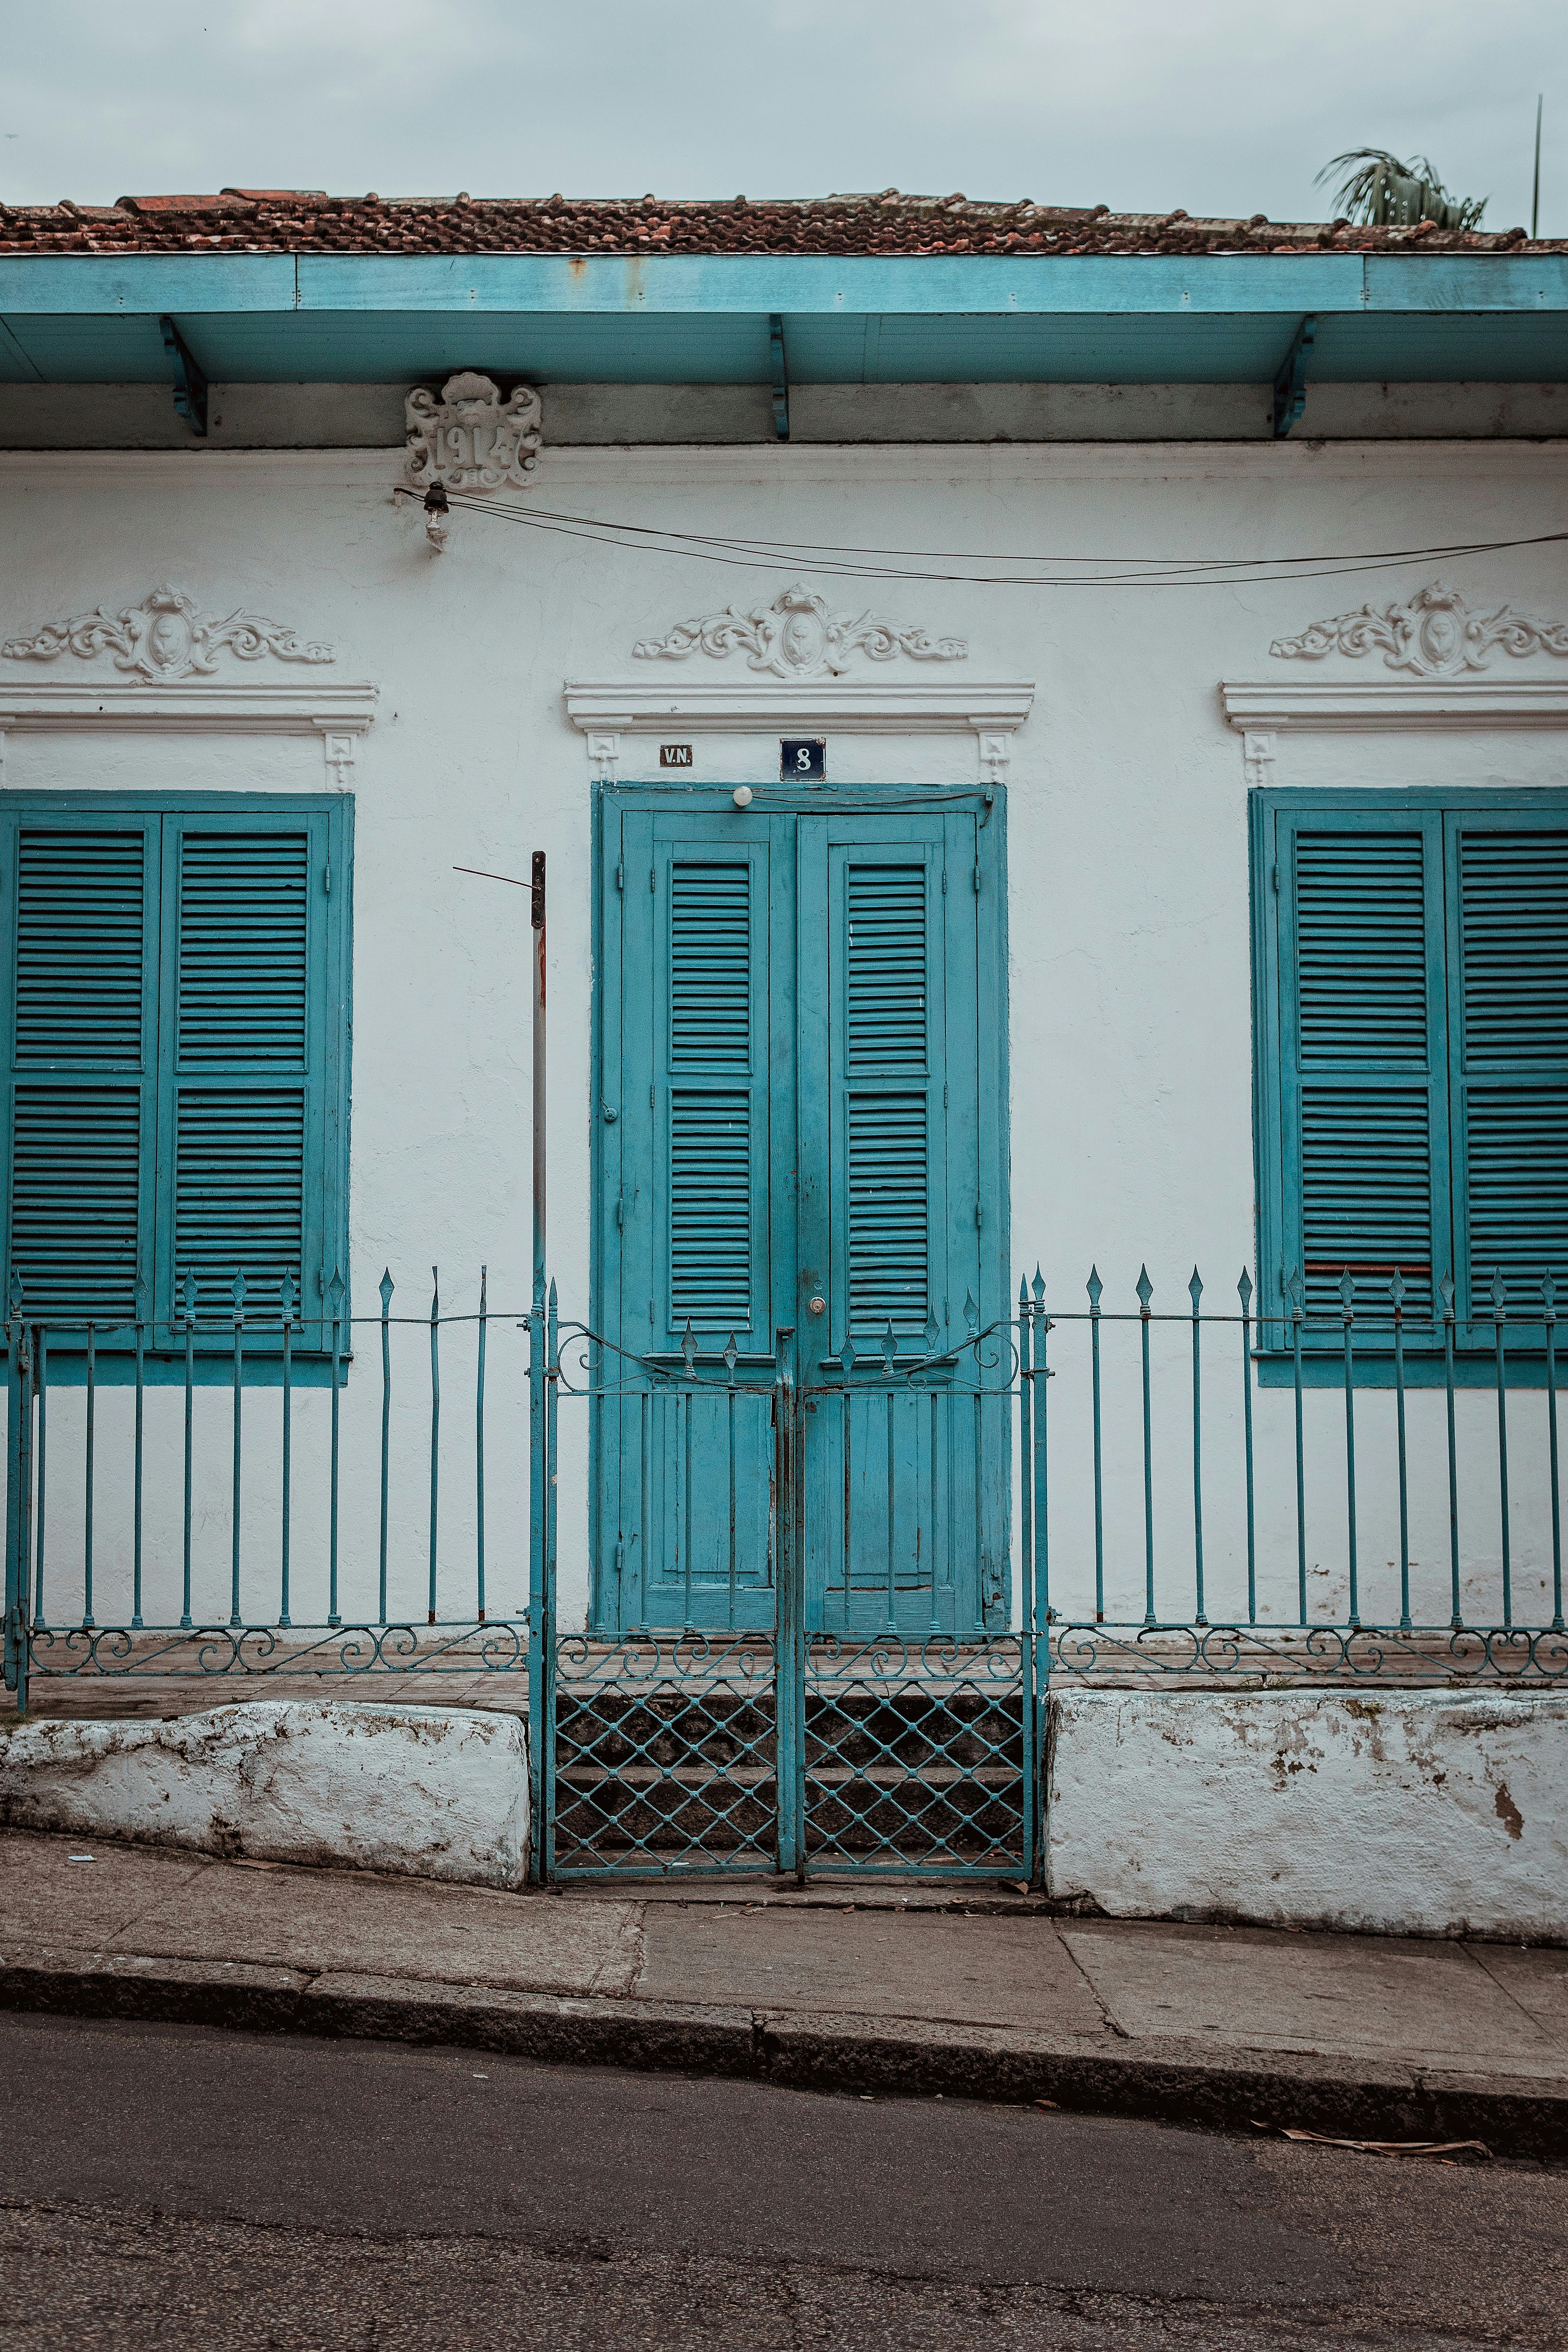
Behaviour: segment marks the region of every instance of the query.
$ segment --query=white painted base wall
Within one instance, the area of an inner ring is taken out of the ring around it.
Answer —
[[[0,1741],[0,1821],[13,1827],[124,1838],[221,1853],[322,1865],[348,1866],[510,1888],[526,1877],[529,1823],[527,1730],[512,1714],[370,1702],[259,1702],[231,1705],[165,1723],[128,1720],[26,1723]]]
[[[1358,1931],[1568,1941],[1568,1695],[1451,1695],[1440,1692],[1123,1693],[1077,1691],[1052,1696],[1047,1885],[1055,1897],[1087,1896],[1114,1917],[1188,1916]]]

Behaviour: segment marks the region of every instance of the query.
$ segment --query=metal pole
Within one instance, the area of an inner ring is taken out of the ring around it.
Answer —
[[[546,1535],[547,1487],[545,1390],[545,857],[536,851],[531,859],[531,918],[533,933],[532,1029],[532,1278],[530,1328],[530,1430],[529,1745],[531,1788],[531,1876],[535,1883],[548,1882],[551,1856],[548,1832],[549,1752],[552,1741],[547,1659],[553,1629]]]
[[[532,1166],[533,1301],[537,1309],[543,1311],[546,1274],[546,1161],[545,1154],[546,1077],[546,854],[535,850],[531,862],[531,918],[533,935],[532,1036]]]

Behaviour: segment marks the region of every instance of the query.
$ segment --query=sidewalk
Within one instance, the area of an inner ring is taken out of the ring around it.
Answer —
[[[549,2061],[743,2074],[814,2090],[1028,2101],[1216,2125],[1295,2126],[1375,2138],[1483,2138],[1500,2154],[1568,2156],[1568,1953],[1562,1949],[1048,1917],[1036,1899],[979,1890],[719,1885],[510,1894],[353,1873],[213,1860],[185,1853],[6,1832],[0,1838],[0,2007],[473,2045]]]

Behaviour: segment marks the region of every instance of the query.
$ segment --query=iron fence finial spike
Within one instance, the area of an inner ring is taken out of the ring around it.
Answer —
[[[847,1374],[852,1372],[855,1367],[856,1356],[851,1335],[847,1329],[841,1358],[843,1368]]]
[[[1489,1294],[1494,1312],[1494,1321],[1502,1319],[1507,1294],[1500,1268],[1495,1270],[1489,1288]]]
[[[1103,1293],[1103,1283],[1098,1274],[1097,1265],[1091,1263],[1091,1271],[1086,1286],[1086,1290],[1089,1299],[1091,1315],[1098,1316],[1100,1310],[1100,1302]]]
[[[296,1295],[296,1286],[291,1271],[285,1270],[279,1288],[280,1318],[286,1325],[293,1320]]]
[[[732,1379],[738,1359],[738,1349],[734,1332],[731,1330],[722,1354],[729,1376]]]
[[[883,1339],[883,1351],[885,1362],[889,1370],[893,1367],[896,1354],[896,1339],[892,1319],[889,1317]]]
[[[1135,1289],[1141,1303],[1141,1309],[1143,1315],[1147,1316],[1152,1293],[1152,1286],[1145,1263],[1142,1267]]]
[[[681,1352],[689,1376],[695,1367],[696,1344],[691,1321],[688,1317],[681,1342]]]
[[[346,1292],[346,1284],[339,1266],[334,1265],[333,1273],[327,1286],[327,1297],[335,1315]]]
[[[1040,1267],[1037,1261],[1032,1285],[1033,1295],[1037,1305],[1042,1302],[1046,1286]]]
[[[379,1286],[379,1294],[381,1297],[384,1316],[389,1311],[390,1303],[395,1292],[395,1286],[388,1266],[384,1271]]]
[[[1195,1264],[1187,1287],[1193,1302],[1194,1312],[1197,1313],[1204,1286],[1198,1270]]]
[[[1540,1286],[1543,1301],[1549,1312],[1554,1310],[1556,1297],[1556,1287],[1553,1276],[1549,1271],[1543,1278]]]
[[[1244,1266],[1238,1278],[1237,1288],[1245,1313],[1249,1309],[1254,1287],[1248,1270]]]

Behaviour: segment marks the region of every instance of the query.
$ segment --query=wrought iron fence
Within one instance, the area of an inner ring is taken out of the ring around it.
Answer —
[[[1313,1320],[1290,1271],[1264,1314],[1244,1273],[1230,1308],[1214,1312],[1196,1272],[1169,1313],[1144,1271],[1117,1304],[1095,1272],[1070,1307],[1035,1276],[1010,1318],[902,1363],[886,1334],[800,1378],[788,1333],[765,1365],[688,1343],[678,1360],[624,1356],[558,1313],[553,1287],[503,1313],[481,1271],[475,1303],[401,1316],[388,1275],[375,1316],[350,1317],[341,1283],[310,1317],[286,1286],[276,1313],[253,1317],[240,1278],[218,1312],[187,1288],[172,1334],[140,1318],[49,1322],[10,1297],[5,1678],[25,1709],[30,1685],[174,1678],[261,1691],[282,1677],[404,1677],[405,1690],[510,1675],[531,1719],[535,1870],[544,1878],[734,1869],[1032,1878],[1039,1868],[1044,1701],[1051,1682],[1342,1681],[1568,1685],[1563,1611],[1555,1287],[1496,1283],[1467,1319],[1446,1280],[1410,1315],[1402,1275],[1341,1276],[1337,1320]],[[686,1532],[682,1571],[654,1602],[594,1614],[594,1580],[623,1530],[590,1528],[587,1412],[568,1432],[563,1560],[561,1409],[611,1400],[668,1426]],[[807,1414],[820,1410],[887,1448],[887,1592],[874,1621],[829,1622],[809,1575]],[[893,1457],[928,1412],[1001,1415],[1012,1555],[994,1565],[1001,1602],[943,1600],[931,1521],[954,1508],[932,1442],[915,1475]],[[766,1514],[748,1529],[734,1510],[737,1399],[769,1432],[773,1470]],[[729,1463],[692,1482],[698,1454],[727,1441]],[[736,1627],[742,1580],[762,1622]]]
[[[1078,1307],[1058,1307],[1038,1275],[1018,1293],[1025,1455],[1033,1469],[1020,1494],[1023,1542],[1033,1545],[1049,1672],[1060,1675],[1353,1677],[1358,1679],[1556,1681],[1568,1674],[1563,1631],[1555,1281],[1486,1287],[1484,1305],[1461,1317],[1451,1276],[1436,1285],[1426,1315],[1409,1314],[1406,1279],[1392,1266],[1373,1278],[1339,1270],[1334,1319],[1310,1320],[1303,1271],[1282,1270],[1277,1308],[1259,1310],[1250,1274],[1241,1272],[1231,1312],[1204,1307],[1205,1285],[1194,1268],[1184,1309],[1161,1312],[1145,1267],[1124,1307],[1112,1307],[1093,1268]]]

